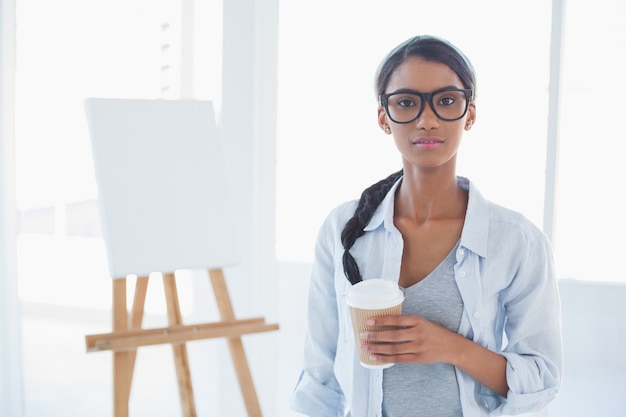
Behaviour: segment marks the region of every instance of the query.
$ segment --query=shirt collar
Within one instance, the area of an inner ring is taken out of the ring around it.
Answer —
[[[401,182],[403,177],[400,177],[393,185],[375,212],[369,223],[365,226],[364,231],[366,232],[374,230],[384,223],[385,228],[389,231],[394,231],[398,232],[394,224],[393,217],[394,212],[395,194],[398,187]]]
[[[460,246],[468,249],[482,257],[487,257],[487,242],[489,226],[489,203],[481,194],[474,184],[464,177],[457,177],[457,181],[462,188],[469,191],[469,198],[465,221],[461,238]],[[387,194],[369,222],[364,229],[366,232],[374,230],[384,224],[385,229],[392,232],[397,230],[394,224],[393,220],[395,197],[395,193],[402,180],[401,176]]]
[[[490,215],[489,202],[484,198],[475,185],[466,178],[462,177],[458,177],[459,186],[469,191],[469,198],[465,221],[462,233],[460,245],[468,249],[482,257],[487,257],[488,237]]]

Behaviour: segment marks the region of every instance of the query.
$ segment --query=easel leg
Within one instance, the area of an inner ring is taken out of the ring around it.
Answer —
[[[148,275],[143,277],[138,277],[136,282],[131,315],[129,319],[129,329],[141,329],[144,310],[148,281]],[[130,352],[129,365],[130,379],[132,383],[137,353],[136,349]]]
[[[186,346],[184,343],[177,345],[172,345],[176,369],[183,416],[186,417],[196,417],[196,413],[191,380],[189,363]],[[182,319],[174,274],[164,274],[163,279],[167,306],[169,325],[178,325],[182,324]]]
[[[114,417],[128,417],[129,413],[129,401],[132,376],[132,370],[129,374],[130,364],[131,352],[114,352],[113,365],[113,385]],[[113,280],[113,325],[114,331],[125,330],[128,326],[128,312],[126,304],[126,278]]]
[[[245,405],[248,413],[248,417],[262,417],[261,411],[250,371],[246,357],[244,348],[241,337],[227,338],[230,353],[239,383]],[[214,293],[220,314],[222,320],[235,320],[235,316],[226,285],[222,269],[211,269],[209,272]]]
[[[114,330],[137,329],[141,327],[143,315],[148,278],[147,276],[137,278],[131,315],[129,318],[126,302],[127,297],[126,292],[126,278],[120,279],[113,280],[113,324]],[[129,402],[137,350],[122,352],[114,352],[114,417],[128,417],[129,413]]]

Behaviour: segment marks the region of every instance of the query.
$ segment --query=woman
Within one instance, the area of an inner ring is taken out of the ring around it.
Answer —
[[[560,383],[562,361],[560,304],[549,242],[541,231],[522,215],[485,200],[470,181],[456,175],[456,158],[463,134],[476,122],[475,78],[471,64],[458,49],[443,39],[420,35],[397,46],[382,63],[377,73],[378,121],[382,130],[393,138],[402,158],[402,170],[366,189],[359,200],[342,204],[330,214],[319,231],[309,291],[308,323],[303,370],[291,400],[293,409],[308,416],[394,417],[515,415],[542,409],[554,398]],[[393,326],[397,329],[363,333],[360,340],[354,340],[345,297],[351,285],[373,277],[397,281],[405,296],[402,315],[376,318],[370,324],[376,326]],[[363,368],[359,363],[355,349],[365,349],[375,361],[396,364],[384,370]]]

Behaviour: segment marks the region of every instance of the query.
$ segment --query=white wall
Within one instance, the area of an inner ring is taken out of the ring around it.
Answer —
[[[241,266],[225,270],[236,314],[241,317],[264,315],[268,321],[275,322],[278,312],[278,280],[275,258],[275,216],[276,92],[278,33],[278,1],[230,0],[223,2],[223,70],[221,128],[223,137],[228,144],[232,171],[229,179],[235,200],[234,211],[244,261]],[[244,339],[259,400],[266,415],[276,415],[275,408],[276,385],[263,382],[276,380],[279,358],[274,352],[279,335],[275,333],[267,336]],[[240,401],[223,401],[221,415],[243,415]],[[223,374],[226,379],[233,378],[229,364]]]
[[[13,1],[0,0],[0,416],[20,417],[22,413],[22,386],[20,340],[20,322],[19,301],[17,295],[15,223],[16,218],[15,201],[14,138],[13,128],[14,54],[15,26],[14,17],[15,9]]]
[[[549,408],[549,417],[586,417],[591,416],[614,417],[622,417],[626,415],[626,356],[624,352],[626,339],[626,284],[618,283],[607,283],[566,279],[560,279],[559,286],[562,300],[564,351],[564,373],[560,392],[553,404]]]
[[[282,328],[278,333],[251,337],[246,343],[262,407],[266,416],[281,417],[294,415],[288,410],[289,394],[296,380],[302,353],[304,310],[309,264],[275,263],[274,249],[275,161],[276,41],[278,1],[228,0],[224,2],[224,95],[222,129],[232,145],[230,149],[234,161],[232,179],[238,200],[236,217],[240,220],[238,232],[245,254],[246,264],[226,272],[238,316],[264,314],[269,321],[278,321]],[[601,400],[604,407],[610,409],[603,416],[616,417],[624,415],[623,395],[608,395],[614,392],[625,392],[623,357],[617,348],[623,346],[623,327],[619,327],[619,317],[625,317],[619,292],[613,292],[613,287],[592,287],[565,288],[563,295],[565,316],[566,354],[566,373],[562,397],[558,398],[549,416],[565,416]],[[12,88],[11,73],[3,72],[0,88],[3,100],[0,104],[1,147],[0,200],[1,231],[0,268],[0,335],[0,415],[19,417],[21,404],[19,358],[19,312],[15,279],[13,224],[14,193],[12,189],[12,162],[4,160],[11,152],[11,107],[5,100]],[[218,415],[242,415],[242,406],[236,397],[231,397],[235,383],[226,350],[219,356],[220,397],[224,403]],[[3,38],[1,63],[4,68],[12,48],[13,26],[9,18],[13,11],[13,1],[0,0],[1,26]],[[88,363],[105,362],[104,372],[93,373],[92,377],[108,376],[110,358],[105,354],[88,357]],[[320,118],[306,114],[305,128],[314,127]],[[92,394],[107,402],[110,391],[108,385],[104,391]],[[51,391],[60,385],[56,383],[43,386]],[[583,366],[596,360],[602,362],[596,366]],[[606,337],[611,337],[610,348],[606,349]],[[604,379],[610,369],[614,379]],[[583,322],[585,330],[578,331],[578,324]],[[101,412],[101,403],[91,399]],[[584,395],[577,395],[582,386]],[[84,353],[81,345],[78,354]]]

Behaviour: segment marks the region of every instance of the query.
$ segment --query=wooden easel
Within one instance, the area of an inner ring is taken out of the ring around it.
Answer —
[[[129,402],[135,362],[138,347],[161,344],[172,344],[183,417],[196,417],[196,412],[186,346],[186,342],[196,340],[221,337],[227,338],[229,349],[247,412],[249,417],[261,417],[262,415],[241,338],[245,334],[265,332],[279,329],[277,324],[267,324],[263,318],[236,320],[222,269],[210,269],[208,271],[221,320],[217,322],[189,325],[183,324],[174,272],[163,274],[163,281],[168,317],[169,327],[146,329],[141,328],[146,294],[149,276],[137,277],[132,308],[129,315],[127,307],[126,278],[113,280],[113,332],[86,336],[87,352],[112,350],[114,355],[113,368],[114,417],[129,417]]]
[[[235,317],[221,267],[239,264],[238,242],[235,230],[226,163],[211,102],[195,100],[145,100],[89,98],[85,104],[92,145],[104,234],[109,263],[109,273],[113,279],[113,332],[86,336],[87,352],[113,350],[114,417],[128,417],[128,406],[137,350],[143,345],[172,344],[179,391],[184,417],[196,417],[186,343],[195,340],[220,337],[226,338],[249,417],[262,417],[241,339],[241,335],[279,329],[276,324],[266,324],[263,318],[239,320]],[[174,271],[192,268],[208,270],[221,320],[217,322],[193,325],[183,325]],[[142,323],[148,279],[152,272],[162,273],[169,325],[164,328],[144,329]],[[126,278],[130,275],[138,275],[131,312],[127,309]]]

